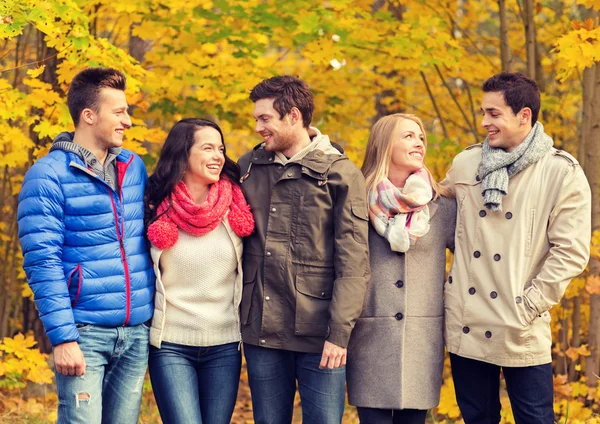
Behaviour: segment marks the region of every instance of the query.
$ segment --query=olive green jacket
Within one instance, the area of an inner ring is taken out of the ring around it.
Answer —
[[[241,158],[239,163],[243,177],[242,188],[254,214],[256,225],[255,232],[245,240],[243,262],[244,281],[241,308],[242,336],[244,343],[266,347],[300,352],[321,353],[325,340],[346,348],[356,320],[360,316],[369,273],[368,238],[368,219],[365,182],[359,170],[347,157],[332,146],[328,138],[318,133],[313,140],[314,148],[302,158],[284,164],[274,153],[265,151],[262,143]]]

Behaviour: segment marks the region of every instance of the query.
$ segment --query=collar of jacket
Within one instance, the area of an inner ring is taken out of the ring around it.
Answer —
[[[294,164],[298,164],[307,170],[313,171],[309,174],[320,174],[318,175],[311,175],[316,178],[318,177],[325,178],[332,164],[340,160],[346,160],[349,158],[343,153],[343,149],[336,144],[331,144],[342,154],[325,154],[322,150],[316,149],[313,150],[297,162],[291,162],[287,165]],[[254,165],[267,165],[276,164],[274,152],[269,152],[264,149],[264,143],[261,143],[254,147],[251,162]]]

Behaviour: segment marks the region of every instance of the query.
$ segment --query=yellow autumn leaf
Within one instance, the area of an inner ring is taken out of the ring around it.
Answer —
[[[38,67],[37,68],[28,70],[27,73],[31,78],[36,78],[44,72],[46,65],[42,65]]]

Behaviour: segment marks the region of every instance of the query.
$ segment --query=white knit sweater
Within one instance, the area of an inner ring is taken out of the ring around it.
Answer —
[[[241,250],[241,239],[222,223],[210,233],[197,237],[180,230],[177,243],[170,249],[159,251],[153,246],[153,257],[157,256],[160,265],[157,275],[157,295],[155,301],[155,315],[153,321],[153,330],[160,329],[159,340],[178,344],[193,346],[211,346],[240,341],[240,334],[237,307],[236,285],[238,280],[238,246]]]

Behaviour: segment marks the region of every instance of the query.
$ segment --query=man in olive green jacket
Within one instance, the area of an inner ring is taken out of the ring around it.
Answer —
[[[502,369],[516,424],[550,424],[554,423],[550,316],[549,309],[560,301],[570,280],[585,269],[590,254],[591,212],[590,188],[578,162],[567,153],[554,148],[552,140],[537,119],[540,107],[540,94],[536,84],[521,74],[501,73],[487,80],[483,86],[482,123],[488,134],[483,145],[471,146],[457,156],[443,184],[455,194],[458,206],[454,262],[445,289],[445,338],[451,361],[457,400],[466,424],[495,423],[500,422],[499,384]]]
[[[343,416],[346,349],[353,326],[361,311],[369,272],[368,244],[368,219],[364,179],[358,168],[316,128],[309,127],[314,107],[313,95],[304,82],[289,75],[264,80],[252,90],[250,97],[255,104],[256,130],[264,141],[240,159],[242,187],[255,216],[256,230],[245,242],[243,263],[244,283],[241,307],[242,331],[255,423],[291,423],[297,379],[302,405],[304,421],[322,424],[340,423]]]

